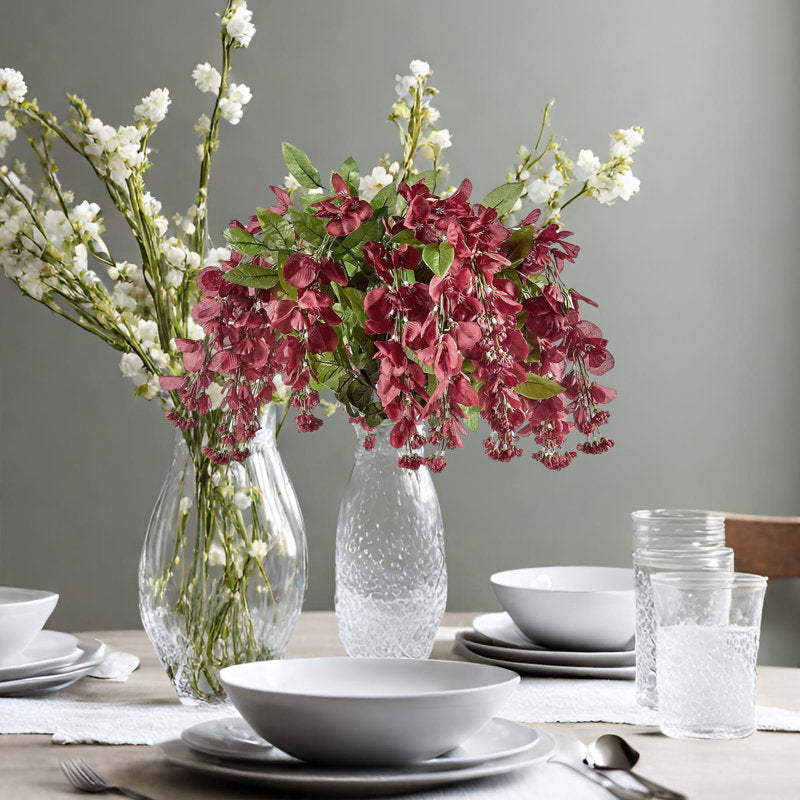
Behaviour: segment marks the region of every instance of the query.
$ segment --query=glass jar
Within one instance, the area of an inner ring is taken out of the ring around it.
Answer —
[[[445,610],[447,586],[442,516],[433,481],[426,466],[413,470],[398,467],[399,452],[390,445],[391,425],[382,425],[370,433],[354,425],[359,440],[353,469],[340,506],[336,543],[336,584],[335,605],[340,638],[350,656],[427,658]]]
[[[692,572],[715,571],[732,572],[734,556],[732,548],[715,546],[710,547],[697,545],[680,549],[638,550],[633,554],[634,581],[636,608],[636,698],[639,705],[656,708],[658,704],[656,634],[655,611],[650,577],[655,573],[678,571]]]
[[[633,550],[654,549],[694,546],[725,546],[725,519],[722,514],[702,510],[680,509],[635,510],[631,515],[633,524]]]

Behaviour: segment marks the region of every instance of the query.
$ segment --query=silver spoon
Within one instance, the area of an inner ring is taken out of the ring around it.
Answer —
[[[588,746],[584,761],[595,768],[601,770],[622,770],[628,772],[652,793],[654,797],[664,800],[686,800],[686,796],[656,783],[632,771],[633,766],[638,762],[640,754],[620,736],[613,734],[607,734],[601,736]]]

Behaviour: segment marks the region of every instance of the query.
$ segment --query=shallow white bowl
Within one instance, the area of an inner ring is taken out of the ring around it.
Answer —
[[[42,629],[57,603],[59,595],[52,592],[9,587],[0,587],[0,665],[17,662],[22,653]]]
[[[635,601],[632,569],[584,566],[560,566],[510,570],[491,575],[491,584],[500,603],[526,637],[539,644],[552,649],[580,651],[617,651],[631,648],[635,629]]]
[[[223,668],[219,676],[231,700],[250,726],[271,744],[300,759],[321,764],[356,766],[397,766],[433,758],[459,745],[490,720],[517,686],[519,676],[504,668],[454,661],[378,658],[317,658],[248,663]]]

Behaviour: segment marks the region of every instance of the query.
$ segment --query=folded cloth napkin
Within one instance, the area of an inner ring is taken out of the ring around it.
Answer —
[[[128,680],[130,676],[140,665],[140,661],[138,657],[132,654],[119,651],[109,651],[101,663],[96,666],[92,671],[87,674],[91,677],[102,679],[114,682],[124,682]]]

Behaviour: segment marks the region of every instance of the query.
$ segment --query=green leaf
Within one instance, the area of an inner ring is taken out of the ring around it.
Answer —
[[[387,214],[393,214],[397,197],[397,185],[393,182],[383,187],[371,200],[371,204],[374,211],[379,212],[386,210]]]
[[[362,256],[364,244],[369,241],[377,240],[380,236],[383,229],[382,224],[377,220],[368,220],[361,224],[358,229],[349,234],[340,241],[341,246],[351,254],[357,257]]]
[[[265,246],[271,250],[289,249],[294,247],[295,243],[294,232],[290,223],[282,216],[268,209],[257,208],[257,217],[263,230],[262,241]]]
[[[239,227],[234,226],[226,229],[223,233],[224,239],[238,252],[243,255],[250,256],[259,254],[265,249],[261,242],[256,239],[254,235]]]
[[[313,365],[315,374],[317,381],[335,392],[338,391],[342,384],[344,379],[348,377],[347,372],[336,363],[319,360]]]
[[[362,326],[366,321],[366,314],[364,309],[365,297],[365,293],[355,288],[349,287],[340,287],[339,294],[342,300],[353,312]]]
[[[526,276],[528,281],[540,290],[542,289],[550,283],[549,279],[545,275],[541,273],[532,273]]]
[[[279,283],[279,277],[275,270],[270,270],[260,266],[249,264],[240,264],[227,272],[223,273],[223,278],[228,282],[253,288],[262,289],[269,289]]]
[[[305,153],[287,142],[282,143],[282,151],[285,162],[290,172],[303,187],[311,189],[319,187],[324,189],[319,172]]]
[[[403,229],[392,237],[390,241],[395,244],[409,244],[416,247],[424,247],[423,243],[416,239],[413,233],[410,229]]]
[[[506,216],[519,198],[524,188],[522,183],[506,183],[490,191],[482,201],[482,205],[496,209],[498,216],[502,218]]]
[[[424,261],[437,276],[443,277],[447,272],[454,259],[454,247],[447,241],[441,241],[438,243],[432,243],[428,244],[423,248],[422,257]]]
[[[336,172],[345,180],[353,195],[357,195],[360,175],[358,166],[356,162],[352,157],[348,157]]]
[[[320,245],[326,236],[325,221],[297,208],[290,208],[289,213],[295,232],[305,241],[311,245],[316,246]]]
[[[345,399],[353,406],[363,412],[372,402],[373,394],[372,387],[357,379],[349,383],[344,391]]]
[[[481,406],[475,406],[469,407],[461,406],[466,411],[467,416],[464,422],[467,428],[473,432],[477,432],[479,426]]]
[[[382,410],[380,410],[370,414],[365,415],[365,421],[367,425],[374,428],[379,426],[386,418]]]
[[[285,295],[289,298],[293,300],[297,300],[298,294],[297,288],[287,282],[284,277],[281,269],[279,280],[281,288]]]
[[[504,253],[511,262],[520,261],[526,258],[531,252],[533,248],[534,238],[534,229],[530,226],[525,226],[514,231],[510,237],[503,243],[502,248]]]
[[[361,352],[350,357],[350,361],[351,365],[358,369],[362,370],[369,366],[373,358],[369,353]]]
[[[541,400],[557,395],[565,391],[564,387],[552,380],[533,374],[529,374],[528,380],[514,387],[514,391],[527,398]]]
[[[308,211],[314,204],[323,199],[329,199],[330,195],[319,193],[305,193],[300,195],[300,203],[304,211]]]
[[[421,181],[423,181],[431,193],[435,192],[435,188],[438,176],[436,171],[432,170],[428,170],[417,174],[408,181],[409,185],[415,184]]]

